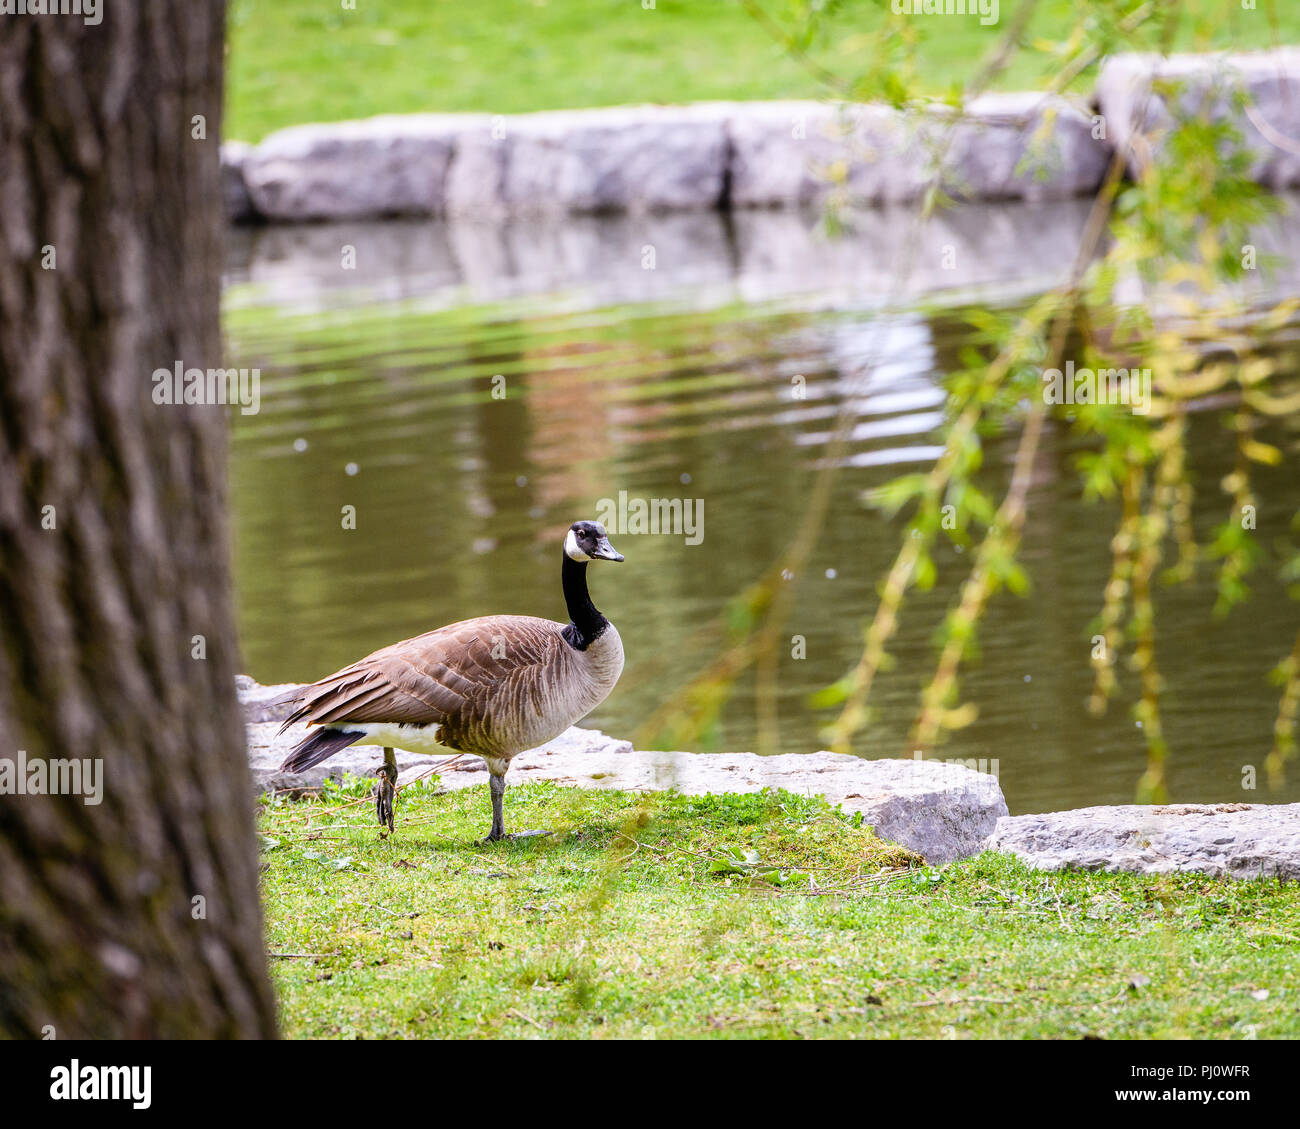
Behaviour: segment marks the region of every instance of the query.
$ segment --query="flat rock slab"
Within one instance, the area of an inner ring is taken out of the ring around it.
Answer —
[[[445,181],[457,138],[462,132],[486,129],[487,116],[471,114],[412,114],[380,116],[363,120],[293,126],[270,135],[243,158],[239,166],[252,205],[259,216],[276,222],[407,215],[428,216],[442,213]]]
[[[989,94],[971,101],[959,119],[946,108],[904,111],[873,104],[831,104],[807,101],[752,103],[735,106],[728,119],[731,147],[731,201],[735,207],[776,207],[821,203],[834,192],[847,204],[871,206],[912,202],[923,194],[934,179],[937,166],[942,190],[955,198],[977,200],[1044,200],[1096,193],[1113,153],[1110,141],[1094,136],[1092,120],[1063,99],[1029,92]]]
[[[1095,807],[1049,814],[1002,817],[987,844],[990,850],[1013,853],[1035,869],[1054,871],[1067,868],[1144,874],[1199,873],[1219,877],[1300,879],[1300,803],[1285,805],[1241,804],[1148,806],[1138,805]]]
[[[1241,133],[1241,145],[1250,156],[1249,178],[1272,189],[1300,186],[1300,54],[1300,49],[1285,48],[1272,51],[1213,55],[1185,54],[1165,56],[1130,52],[1107,58],[1096,82],[1096,99],[1110,138],[1118,147],[1131,143],[1130,172],[1135,175],[1159,156],[1170,128],[1182,119],[1231,123]]]
[[[546,213],[644,212],[718,208],[722,200],[726,180],[728,107],[719,104],[704,103],[679,106],[624,106],[500,116],[487,125],[459,135],[446,187],[446,209],[450,214],[492,217]]]
[[[222,144],[220,153],[221,180],[223,199],[227,218],[236,223],[245,223],[257,218],[257,211],[249,195],[245,175],[245,165],[253,152],[253,146],[237,141],[227,141]]]
[[[279,721],[246,722],[249,763],[255,785],[260,792],[277,792],[293,797],[320,787],[326,779],[339,781],[348,773],[358,777],[374,777],[383,762],[383,751],[380,746],[356,745],[348,747],[321,764],[303,772],[295,773],[282,770],[280,765],[293,747],[306,731],[305,727],[295,726],[282,735],[278,734]],[[400,781],[408,782],[431,766],[430,759],[396,750]]]
[[[879,836],[918,852],[929,862],[942,863],[977,853],[1008,810],[996,778],[959,765],[937,761],[869,760],[827,752],[761,757],[753,753],[705,754],[635,750],[630,742],[574,726],[547,744],[519,755],[511,765],[510,782],[547,781],[571,786],[644,792],[674,789],[690,795],[782,788],[799,794],[819,794],[850,812],[860,811]],[[295,725],[282,735],[268,701],[291,686],[264,687],[241,675],[238,690],[245,707],[250,765],[258,789],[297,793],[348,773],[372,777],[383,760],[381,747],[353,745],[306,773],[285,773],[278,766],[305,730]],[[442,787],[454,789],[486,783],[488,774],[477,757],[469,756],[440,770]],[[440,762],[397,750],[399,781],[406,783]]]
[[[645,791],[674,789],[684,794],[747,793],[777,787],[799,794],[818,794],[852,812],[860,811],[879,836],[919,852],[928,862],[941,863],[978,853],[980,828],[990,832],[1008,809],[995,777],[939,761],[869,760],[825,751],[764,757],[749,753],[706,754],[634,750],[630,743],[602,737],[582,748],[570,741],[570,735],[590,732],[572,729],[556,741],[520,756],[512,765],[512,776],[519,781],[542,779],[575,786]]]

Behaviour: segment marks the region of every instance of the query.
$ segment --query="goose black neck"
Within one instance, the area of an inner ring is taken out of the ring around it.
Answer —
[[[563,590],[571,623],[562,631],[566,641],[577,650],[582,651],[603,632],[608,622],[591,601],[586,582],[587,562],[574,560],[565,553],[563,558],[562,575]]]

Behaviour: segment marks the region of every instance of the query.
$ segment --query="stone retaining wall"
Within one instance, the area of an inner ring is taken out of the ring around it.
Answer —
[[[645,213],[738,208],[780,208],[822,204],[833,193],[847,205],[872,206],[914,201],[936,178],[945,194],[963,200],[1059,199],[1096,192],[1117,146],[1132,140],[1135,168],[1153,157],[1172,118],[1161,82],[1180,81],[1179,112],[1235,119],[1251,152],[1255,179],[1271,188],[1300,186],[1300,49],[1244,55],[1182,56],[1119,55],[1101,67],[1094,104],[1100,116],[1063,99],[1032,92],[985,95],[972,101],[959,119],[944,107],[902,112],[886,106],[807,101],[630,106],[511,115],[417,114],[298,126],[276,132],[254,147],[231,141],[221,150],[227,206],[232,219],[282,222],[408,216],[526,217],[541,214]]]

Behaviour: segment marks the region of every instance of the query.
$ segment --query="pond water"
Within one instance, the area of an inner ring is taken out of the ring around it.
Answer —
[[[798,527],[837,412],[853,413],[851,444],[834,481],[831,514],[795,584],[788,634],[805,637],[806,658],[780,657],[777,700],[781,752],[814,751],[833,712],[812,710],[807,696],[834,681],[857,659],[879,579],[897,551],[900,525],[863,506],[861,493],[902,471],[928,467],[941,442],[942,376],[972,339],[963,315],[971,306],[1017,305],[1064,275],[1089,205],[970,207],[936,221],[910,246],[888,212],[869,217],[834,243],[819,237],[816,217],[778,214],[582,220],[496,229],[400,223],[234,231],[224,301],[231,364],[261,368],[260,411],[234,417],[231,472],[242,667],[261,682],[314,679],[380,646],[457,619],[503,611],[566,618],[559,585],[559,538],[572,519],[595,516],[602,498],[685,499],[702,508],[702,535],[615,535],[626,565],[592,567],[593,599],[620,628],[628,656],[623,682],[586,724],[627,737],[718,650],[720,610],[777,558]],[[1114,506],[1084,503],[1072,460],[1083,444],[1065,428],[1050,428],[1037,461],[1022,554],[1032,585],[1027,597],[998,596],[980,629],[981,650],[963,683],[980,716],[936,755],[993,761],[1013,813],[1132,801],[1146,751],[1131,712],[1137,676],[1120,669],[1121,695],[1102,719],[1088,714],[1090,635],[1108,573]],[[1172,798],[1182,801],[1300,800],[1300,763],[1278,793],[1262,782],[1278,696],[1266,673],[1293,645],[1300,614],[1271,566],[1253,577],[1254,599],[1222,621],[1212,620],[1213,570],[1205,565],[1195,584],[1159,591],[1157,609]],[[921,684],[934,667],[933,631],[965,573],[965,560],[948,551],[933,591],[912,595],[891,650],[897,663],[872,690],[878,716],[855,745],[863,757],[904,756]],[[1197,530],[1203,539],[1227,511],[1217,483],[1233,467],[1233,440],[1213,410],[1192,421]],[[1294,471],[1256,471],[1261,536],[1280,541],[1300,503]],[[715,738],[717,750],[757,747],[753,674],[738,682]],[[1300,262],[1295,221],[1278,223],[1260,240]],[[1015,435],[989,442],[985,465],[1005,480]],[[1283,420],[1265,438],[1296,455],[1297,423]],[[884,312],[887,299],[927,294],[925,310]],[[1296,333],[1276,342],[1292,371],[1300,371]],[[1243,766],[1259,768],[1260,791],[1242,791]],[[905,287],[894,265],[900,253],[914,256]],[[1284,275],[1269,285],[1300,294],[1300,282]],[[356,530],[343,529],[342,507],[355,506]],[[938,266],[944,247],[955,251],[956,269]]]

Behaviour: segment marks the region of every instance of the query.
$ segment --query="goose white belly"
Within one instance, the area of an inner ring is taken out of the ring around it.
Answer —
[[[356,743],[398,748],[417,755],[448,756],[454,751],[441,744],[438,739],[443,727],[436,725],[419,725],[379,722],[359,722],[345,721],[329,727],[348,732],[361,732],[364,736]]]

